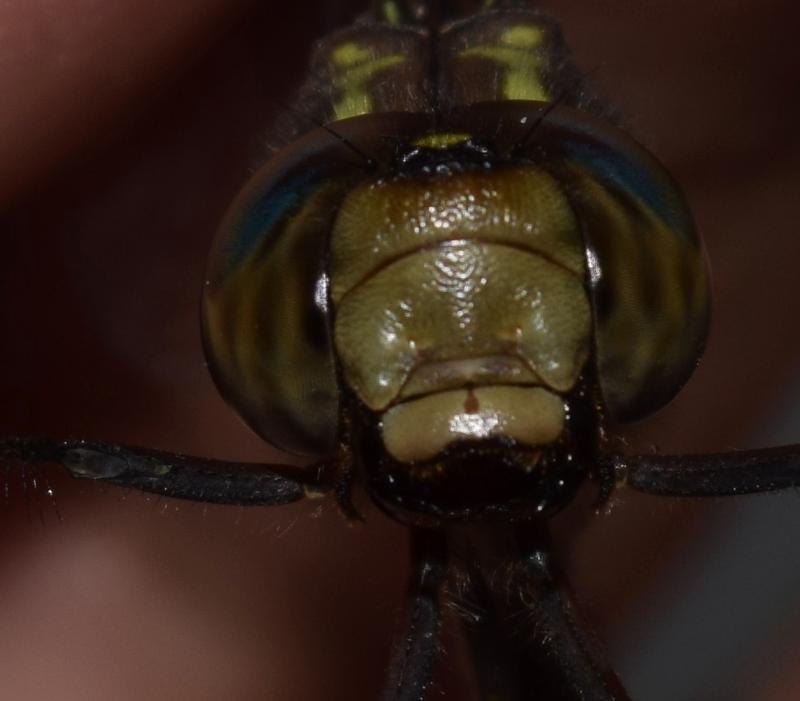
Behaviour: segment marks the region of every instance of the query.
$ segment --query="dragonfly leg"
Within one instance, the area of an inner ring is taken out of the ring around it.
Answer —
[[[462,592],[472,616],[468,616],[466,628],[473,650],[482,700],[523,701],[533,698],[551,701],[629,701],[628,696],[579,615],[563,578],[553,565],[548,536],[538,524],[488,535],[474,532],[467,536],[470,548],[456,547],[455,552],[461,552],[457,566],[465,569],[468,590]]]
[[[528,676],[524,671],[524,661],[514,648],[508,636],[508,629],[494,602],[491,590],[478,571],[472,570],[466,565],[457,565],[459,573],[456,577],[456,590],[448,592],[448,599],[455,610],[459,612],[463,627],[472,652],[473,664],[481,701],[500,699],[504,701],[527,701],[531,696],[528,687]]]
[[[94,441],[58,441],[46,439],[9,437],[0,439],[0,463],[18,463],[25,467],[34,467],[46,464],[58,464],[73,477],[98,481],[170,497],[209,503],[251,506],[284,504],[300,500],[310,494],[324,493],[335,488],[334,463],[313,465],[307,469],[289,465],[230,462]]]
[[[388,680],[381,697],[381,701],[424,701],[433,677],[434,666],[440,651],[441,604],[440,593],[447,572],[444,544],[444,538],[440,533],[414,529],[412,533],[412,566],[410,600],[405,627],[393,650]]]
[[[800,445],[700,455],[658,455],[612,456],[607,461],[613,465],[617,476],[617,482],[646,493],[669,496],[722,496],[775,491],[800,487]]]

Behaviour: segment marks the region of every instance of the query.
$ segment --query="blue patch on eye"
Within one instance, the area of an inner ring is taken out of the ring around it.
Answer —
[[[669,184],[642,164],[628,158],[621,151],[584,142],[568,142],[563,144],[563,151],[571,158],[594,173],[599,180],[609,183],[624,192],[630,193],[650,208],[671,228],[679,232],[693,229],[681,204],[681,199]]]
[[[284,179],[278,184],[270,187],[243,207],[237,219],[233,234],[226,248],[226,274],[231,273],[251,252],[262,244],[264,240],[281,220],[292,212],[300,208],[310,192],[316,187],[319,181],[318,171],[309,170],[292,176],[288,180]]]

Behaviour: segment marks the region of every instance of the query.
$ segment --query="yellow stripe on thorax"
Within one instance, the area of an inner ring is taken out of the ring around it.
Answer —
[[[401,13],[397,3],[393,0],[387,0],[382,4],[384,21],[390,25],[395,26],[399,25],[401,21]]]
[[[548,101],[552,99],[543,85],[540,73],[545,60],[545,55],[541,48],[544,38],[544,29],[529,25],[518,25],[509,28],[501,34],[499,43],[473,47],[463,50],[460,55],[465,58],[474,57],[488,59],[500,65],[504,70],[502,99],[513,100],[529,100]]]
[[[380,72],[403,63],[406,59],[400,54],[377,57],[367,48],[355,42],[346,42],[331,52],[331,60],[336,70],[333,81],[336,94],[340,96],[334,103],[333,120],[339,120],[373,112],[373,101],[369,89],[369,82]]]

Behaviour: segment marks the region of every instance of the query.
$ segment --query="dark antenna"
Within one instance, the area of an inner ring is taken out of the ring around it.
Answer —
[[[284,100],[278,100],[285,110],[291,113],[296,117],[310,123],[329,134],[348,148],[361,159],[364,161],[364,165],[367,170],[374,170],[377,166],[377,161],[367,154],[349,139],[343,135],[339,133],[329,125],[308,114],[302,112]]]
[[[546,118],[560,105],[564,102],[566,93],[562,92],[557,98],[549,103],[540,113],[523,138],[515,144],[512,150],[512,154],[518,154],[525,149],[537,130]]]
[[[342,143],[363,160],[365,167],[369,170],[374,170],[377,166],[377,161],[368,156],[365,152],[358,147],[349,139],[338,132],[328,125],[320,123],[316,125]]]
[[[580,103],[580,97],[581,93],[585,93],[587,88],[587,79],[592,78],[599,71],[599,66],[592,70],[584,73],[573,76],[571,80],[563,87],[556,98],[550,102],[547,106],[539,115],[524,137],[514,146],[511,153],[518,153],[526,147],[542,123],[550,114],[554,110],[561,105],[568,104],[574,107]]]

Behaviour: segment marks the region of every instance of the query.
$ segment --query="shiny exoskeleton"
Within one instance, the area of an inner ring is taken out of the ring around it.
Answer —
[[[97,442],[10,437],[0,440],[2,462],[57,463],[71,475],[194,501],[265,507],[332,493],[347,518],[358,518],[350,494],[359,482],[382,509],[411,527],[413,562],[408,622],[394,652],[383,701],[421,701],[428,698],[439,648],[442,602],[451,599],[473,612],[463,628],[473,653],[476,693],[481,700],[624,701],[629,697],[577,617],[552,556],[547,517],[566,503],[587,475],[599,480],[602,496],[622,485],[655,495],[717,496],[800,487],[800,446],[689,456],[615,454],[601,438],[605,422],[641,418],[667,403],[688,379],[702,351],[709,320],[709,286],[701,243],[677,185],[654,157],[624,133],[572,63],[556,24],[526,2],[511,0],[379,0],[355,24],[322,40],[315,49],[310,79],[297,97],[287,145],[256,173],[230,208],[212,249],[202,303],[203,335],[209,366],[223,395],[258,434],[270,443],[314,460],[307,468],[276,464],[241,464]]]

